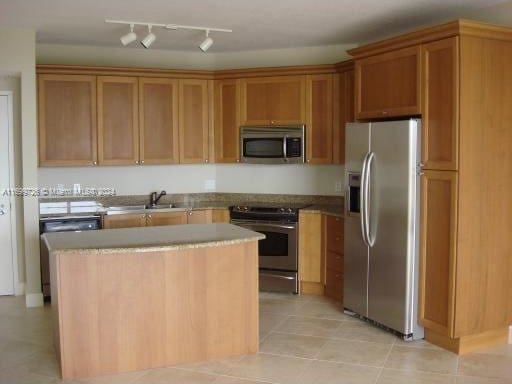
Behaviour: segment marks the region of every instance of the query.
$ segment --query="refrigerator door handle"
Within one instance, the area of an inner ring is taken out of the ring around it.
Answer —
[[[367,228],[366,219],[367,219],[366,208],[367,201],[366,196],[366,192],[367,168],[369,152],[364,157],[361,175],[361,182],[360,205],[360,215],[361,233],[363,241],[367,247],[369,246],[366,228]]]
[[[375,156],[374,152],[370,152],[367,157],[366,166],[366,179],[364,193],[365,207],[364,212],[365,210],[365,234],[367,241],[367,245],[372,248],[375,243],[375,237],[372,238],[370,228],[371,216],[368,202],[370,201],[371,175],[371,166]]]

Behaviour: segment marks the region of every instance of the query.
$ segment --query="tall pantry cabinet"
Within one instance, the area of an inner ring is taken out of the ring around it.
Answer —
[[[427,340],[460,354],[508,340],[508,328],[512,321],[512,203],[510,192],[512,188],[512,68],[512,29],[461,20],[452,22],[350,50],[355,59],[356,118],[360,120],[422,116],[422,151],[419,171],[421,178],[419,322],[425,327]],[[378,92],[378,84],[392,84],[400,71],[410,81],[398,83],[401,95]]]

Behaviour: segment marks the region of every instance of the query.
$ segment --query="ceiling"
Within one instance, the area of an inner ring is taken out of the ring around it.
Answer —
[[[504,1],[492,0],[173,0],[0,0],[0,28],[16,28],[37,30],[37,43],[48,43],[120,47],[119,37],[129,31],[128,27],[104,23],[104,19],[118,19],[148,22],[181,24],[233,29],[233,33],[211,33],[215,42],[209,52],[230,52],[265,49],[319,46],[365,42],[400,33],[423,25],[479,13]],[[197,50],[198,43],[204,39],[204,33],[199,31],[171,31],[156,28],[157,39],[153,47],[157,49],[178,50]],[[143,26],[135,30],[141,39],[147,32]]]

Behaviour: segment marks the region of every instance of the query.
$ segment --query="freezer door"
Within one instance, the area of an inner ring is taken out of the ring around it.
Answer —
[[[363,161],[369,150],[370,136],[370,123],[350,123],[346,125],[345,192],[344,247],[344,307],[364,316],[367,316],[367,283],[368,261],[368,248],[363,241],[361,229],[361,218],[358,210],[359,204],[349,204],[350,197],[358,199],[360,194],[357,188],[357,178],[361,176]]]
[[[370,197],[369,202],[369,241],[374,243],[369,250],[368,318],[405,334],[412,333],[414,302],[416,298],[414,272],[417,260],[416,240],[418,233],[417,200],[418,177],[417,173],[419,120],[391,121],[371,124],[371,151],[375,154],[369,168]]]

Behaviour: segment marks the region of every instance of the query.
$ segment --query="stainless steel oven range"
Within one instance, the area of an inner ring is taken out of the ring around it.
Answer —
[[[305,206],[264,206],[238,205],[230,208],[231,223],[265,234],[266,238],[259,241],[259,276],[260,290],[298,293],[298,211]]]

